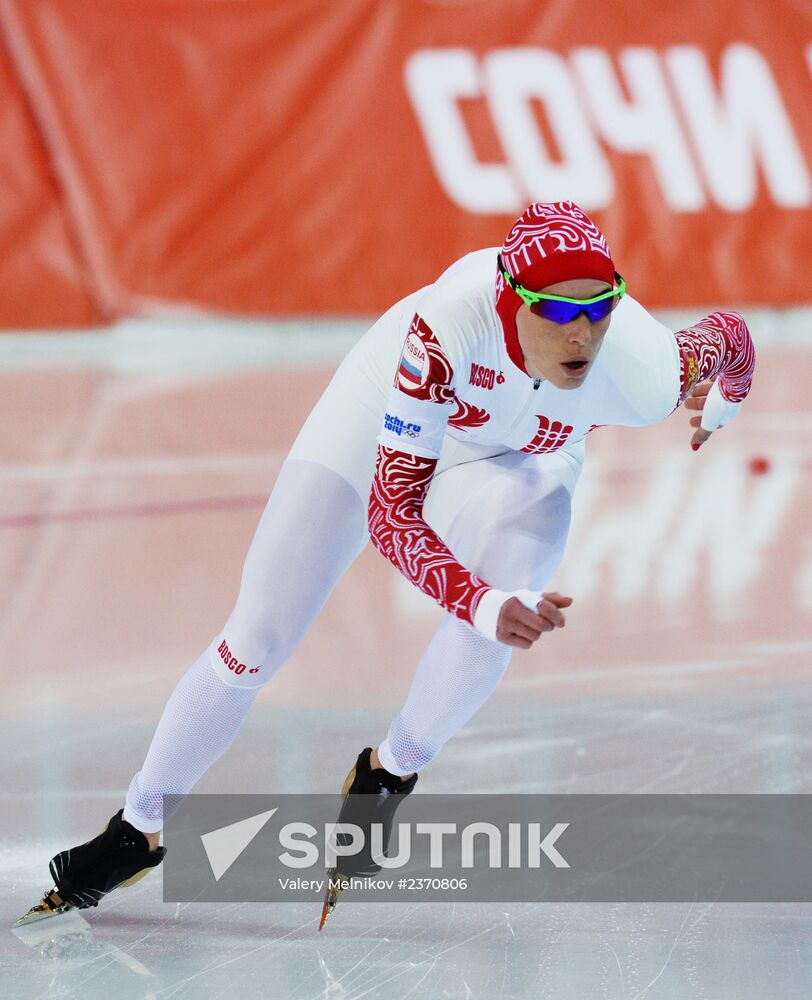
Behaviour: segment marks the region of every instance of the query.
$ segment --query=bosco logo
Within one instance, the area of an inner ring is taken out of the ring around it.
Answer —
[[[240,663],[231,653],[225,640],[223,640],[218,648],[218,652],[220,656],[227,668],[239,676],[246,671],[247,667],[245,663]],[[261,667],[253,667],[248,669],[248,673],[253,674],[258,673]]]
[[[494,369],[485,367],[476,363],[472,363],[469,379],[469,383],[474,386],[492,390],[495,384],[503,384],[505,381],[505,377],[502,371],[497,375]]]
[[[422,386],[427,378],[429,364],[426,348],[420,337],[415,332],[410,332],[405,341],[398,370],[398,382],[403,389],[413,389]]]

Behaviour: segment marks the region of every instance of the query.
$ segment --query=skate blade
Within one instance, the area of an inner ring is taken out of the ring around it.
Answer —
[[[332,869],[328,872],[327,879],[327,885],[321,918],[318,930],[320,932],[333,912],[342,893],[350,885],[349,880],[343,876],[336,869]]]
[[[346,778],[341,790],[341,795],[345,796],[349,794],[349,790],[355,780],[356,774],[356,766],[353,766]]]
[[[32,907],[12,925],[12,929],[23,927],[59,916],[63,916],[77,909],[71,903],[64,903],[59,906],[55,907],[48,904],[47,900],[48,892],[42,898],[39,903]]]

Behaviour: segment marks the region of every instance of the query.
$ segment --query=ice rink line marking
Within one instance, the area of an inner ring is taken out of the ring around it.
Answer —
[[[133,517],[151,517],[184,514],[221,512],[264,507],[267,501],[267,494],[263,495],[227,497],[115,507],[108,507],[26,513],[0,517],[0,528],[22,528],[54,523],[75,523]]]
[[[191,456],[138,459],[126,459],[92,462],[70,463],[71,462],[16,465],[12,464],[0,465],[0,482],[51,482],[58,479],[66,480],[97,477],[128,478],[143,476],[169,476],[196,473],[231,471],[236,472],[257,466],[280,463],[287,454],[283,451],[270,450],[258,452],[236,453],[224,453],[206,456]]]

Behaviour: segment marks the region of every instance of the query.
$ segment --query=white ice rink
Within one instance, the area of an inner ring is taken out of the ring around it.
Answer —
[[[319,935],[319,908],[303,904],[163,904],[160,870],[80,916],[57,918],[15,935],[10,926],[50,885],[46,862],[58,850],[93,837],[117,808],[177,677],[205,645],[228,612],[247,543],[286,446],[328,377],[335,353],[301,356],[285,332],[270,337],[244,323],[236,339],[213,328],[193,342],[180,331],[148,331],[125,325],[115,338],[10,338],[1,342],[0,575],[3,698],[0,704],[0,882],[5,930],[0,933],[0,998],[203,998],[485,1000],[769,1000],[812,996],[812,904],[374,904],[344,901]],[[689,466],[687,414],[644,432],[592,434],[581,502],[561,584],[577,598],[566,631],[515,662],[493,699],[420,777],[420,792],[812,793],[810,431],[808,352],[790,343],[770,347],[765,336],[753,404]],[[260,696],[233,748],[206,774],[197,791],[336,793],[359,748],[381,739],[409,684],[411,667],[437,616],[376,553],[366,551],[341,583],[310,636]],[[655,515],[672,483],[681,490],[670,520],[660,525]],[[724,524],[702,535],[703,511],[712,519],[717,504],[725,510]],[[754,454],[771,459],[767,476],[747,472]],[[356,331],[348,324],[339,345],[350,343]]]

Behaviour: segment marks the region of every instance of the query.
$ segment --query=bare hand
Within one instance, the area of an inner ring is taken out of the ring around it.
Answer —
[[[713,382],[707,381],[696,386],[684,404],[686,409],[702,411]],[[712,432],[704,430],[701,426],[701,415],[690,418],[690,425],[696,429],[691,439],[691,445],[694,450],[698,450],[701,445],[710,437]]]
[[[560,609],[568,607],[572,604],[572,598],[554,592],[543,594],[538,604],[535,612],[528,609],[515,597],[509,599],[502,605],[497,622],[496,637],[499,642],[522,649],[528,649],[538,640],[543,633],[565,625],[565,618]]]

